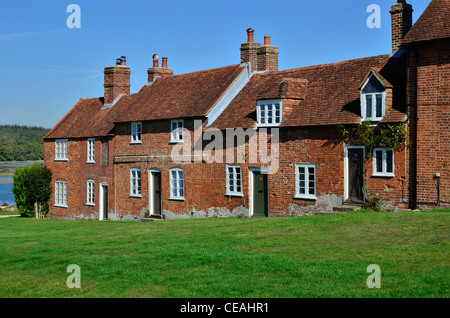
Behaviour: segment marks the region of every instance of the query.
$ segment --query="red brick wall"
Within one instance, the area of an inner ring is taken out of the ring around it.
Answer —
[[[53,140],[44,142],[44,164],[52,170],[52,195],[50,201],[50,206],[49,217],[77,219],[97,219],[99,216],[100,197],[99,193],[100,189],[100,183],[104,182],[109,185],[109,217],[114,220],[114,188],[113,165],[114,143],[113,139],[109,141],[109,166],[105,167],[101,167],[102,150],[101,139],[96,138],[95,145],[95,163],[87,163],[87,139],[71,139],[68,143],[68,161],[55,161],[55,144]],[[55,206],[55,181],[63,181],[68,182],[68,208],[60,207]],[[86,205],[87,199],[87,180],[95,180],[95,206],[90,206]]]
[[[394,161],[395,165],[394,169],[395,175],[394,177],[387,177],[373,176],[373,154],[370,154],[370,158],[366,163],[366,193],[371,197],[378,196],[382,198],[382,206],[384,210],[408,209],[409,206],[408,201],[408,190],[406,180],[407,172],[406,164],[408,152],[406,148],[404,148],[395,152]]]
[[[226,216],[249,216],[250,202],[250,168],[265,167],[261,162],[250,163],[249,151],[250,143],[245,143],[245,163],[240,163],[235,148],[235,161],[226,163],[226,152],[222,163],[174,163],[171,157],[172,148],[170,132],[170,119],[156,122],[143,122],[142,144],[131,144],[131,124],[121,124],[116,127],[116,138],[110,142],[109,150],[110,166],[101,168],[101,140],[96,138],[96,164],[87,164],[87,139],[69,140],[69,161],[65,162],[54,161],[54,142],[45,141],[45,164],[53,170],[53,183],[59,180],[68,182],[68,208],[55,207],[52,193],[50,217],[96,219],[99,215],[99,189],[101,181],[109,184],[109,219],[133,220],[149,216],[149,169],[161,169],[162,184],[163,212],[168,218],[190,217],[193,210],[195,217]],[[271,216],[302,215],[332,210],[334,206],[342,204],[345,184],[344,169],[344,142],[335,127],[294,128],[282,128],[279,141],[279,170],[268,177],[269,187],[269,210]],[[366,162],[366,191],[372,194],[378,194],[385,199],[386,207],[391,208],[403,207],[405,167],[405,150],[395,154],[395,178],[372,177],[372,160]],[[317,200],[296,199],[295,166],[299,163],[316,164]],[[226,195],[226,164],[242,165],[243,197],[236,197]],[[180,168],[184,169],[185,185],[185,201],[170,200],[170,179],[169,172],[171,168]],[[141,168],[142,198],[130,197],[130,172],[132,168]],[[89,178],[95,181],[96,203],[94,207],[86,206],[86,182]],[[193,120],[184,120],[184,127],[190,131],[193,140]],[[210,142],[204,141],[202,150]],[[269,144],[269,155],[272,150]]]
[[[131,124],[122,124],[117,127],[115,165],[117,214],[123,219],[138,219],[149,215],[149,169],[161,169],[162,184],[163,210],[167,217],[189,217],[192,210],[195,217],[216,216],[248,216],[250,207],[249,168],[267,166],[260,163],[249,163],[249,142],[245,146],[245,163],[239,163],[235,154],[235,161],[227,164],[242,165],[243,197],[231,197],[226,195],[226,167],[225,152],[223,163],[174,163],[171,158],[172,144],[170,144],[170,120],[143,123],[143,131],[142,144],[138,145],[130,144]],[[269,208],[271,216],[296,215],[312,214],[317,212],[330,211],[334,206],[342,204],[344,197],[344,142],[335,127],[316,127],[307,129],[295,128],[283,128],[280,138],[279,151],[279,170],[274,174],[269,176]],[[403,150],[395,154],[395,177],[391,178],[372,177],[372,161],[367,161],[366,190],[372,194],[378,194],[385,199],[385,207],[394,209],[405,207],[404,201],[405,151]],[[316,164],[317,200],[294,199],[296,190],[295,179],[295,163],[305,163]],[[185,201],[170,200],[170,179],[169,172],[171,168],[180,168],[184,169],[185,187]],[[137,198],[130,196],[130,168],[141,168],[142,198]],[[184,120],[184,127],[190,130],[193,140],[193,120]],[[204,141],[203,148],[210,141]]]
[[[450,40],[441,40],[415,46],[417,54],[417,177],[417,205],[422,208],[434,208],[437,202],[437,180],[433,178],[436,173],[441,173],[441,195],[442,205],[450,205],[450,199],[450,86]]]

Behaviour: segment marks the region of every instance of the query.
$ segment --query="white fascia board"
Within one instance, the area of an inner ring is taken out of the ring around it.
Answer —
[[[124,94],[120,94],[113,102],[114,103],[108,104],[103,104],[105,105],[101,108],[103,109],[110,108],[114,106],[120,99]]]
[[[248,61],[248,63],[242,63],[240,67],[245,67],[246,69],[236,80],[233,84],[228,90],[216,104],[210,112],[206,115],[207,119],[207,127],[211,125],[218,118],[231,102],[245,86],[250,80],[253,74],[251,71],[251,65]]]

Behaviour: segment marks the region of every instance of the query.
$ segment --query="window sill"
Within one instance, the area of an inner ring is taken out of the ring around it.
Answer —
[[[185,200],[184,196],[183,198],[169,197],[169,200],[178,201],[185,201]]]
[[[93,161],[88,161],[85,163],[90,164],[94,164],[97,162]]]
[[[92,206],[93,207],[96,205],[93,203],[87,203],[84,205],[88,206]]]
[[[142,195],[140,194],[130,194],[130,196],[128,197],[133,198],[142,198]]]
[[[376,173],[372,174],[372,177],[378,177],[391,178],[395,177],[395,174],[381,173]]]
[[[68,205],[60,205],[56,204],[53,206],[63,208],[68,208]]]
[[[142,141],[133,141],[129,143],[132,145],[137,145],[142,144]]]
[[[171,144],[182,144],[185,142],[182,140],[178,140],[180,141],[174,140],[172,140],[168,143]]]
[[[271,128],[278,127],[282,124],[280,123],[276,124],[257,124],[257,128]]]
[[[377,123],[383,120],[386,117],[381,117],[379,118],[364,118],[360,119],[363,121],[361,122],[365,122],[369,121],[372,122]]]
[[[227,196],[240,197],[244,197],[243,193],[230,193],[228,192],[224,195]]]
[[[304,200],[308,200],[315,201],[317,200],[317,197],[315,196],[301,196],[298,195],[294,196],[294,199]]]
[[[55,161],[59,161],[66,162],[68,161],[68,158],[64,159],[55,159]]]

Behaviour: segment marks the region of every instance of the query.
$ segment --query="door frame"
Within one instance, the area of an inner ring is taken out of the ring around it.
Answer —
[[[345,201],[350,198],[349,197],[349,169],[348,150],[351,149],[363,149],[363,202],[365,203],[366,198],[365,197],[365,191],[366,193],[365,184],[365,166],[366,162],[365,161],[365,146],[345,146],[344,149],[344,201]]]
[[[249,217],[253,217],[254,211],[253,212],[254,206],[253,198],[254,194],[253,188],[254,190],[253,181],[253,176],[255,172],[268,175],[268,168],[249,168]],[[267,217],[269,214],[269,197],[268,176],[267,179],[267,193],[266,197]]]
[[[108,195],[108,199],[109,197],[109,187],[108,183],[102,182],[99,186],[99,220],[104,220],[108,220],[108,216],[106,219],[104,219],[103,215],[104,201],[103,191],[103,187],[107,187]]]
[[[151,216],[153,215],[158,216],[162,216],[163,213],[162,212],[163,211],[162,206],[162,184],[161,186],[160,205],[161,209],[161,214],[154,214],[153,208],[153,204],[152,204],[154,199],[153,190],[153,183],[154,173],[159,173],[161,176],[161,184],[162,182],[162,171],[159,169],[149,169],[149,215]]]

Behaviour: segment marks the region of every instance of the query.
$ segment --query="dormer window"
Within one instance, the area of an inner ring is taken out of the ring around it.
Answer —
[[[386,113],[386,89],[384,85],[372,74],[366,82],[362,88],[361,93],[361,113],[363,121],[380,121],[385,117]]]
[[[257,122],[259,127],[263,127],[278,126],[282,123],[282,99],[275,99],[273,100],[259,100],[257,103]]]

